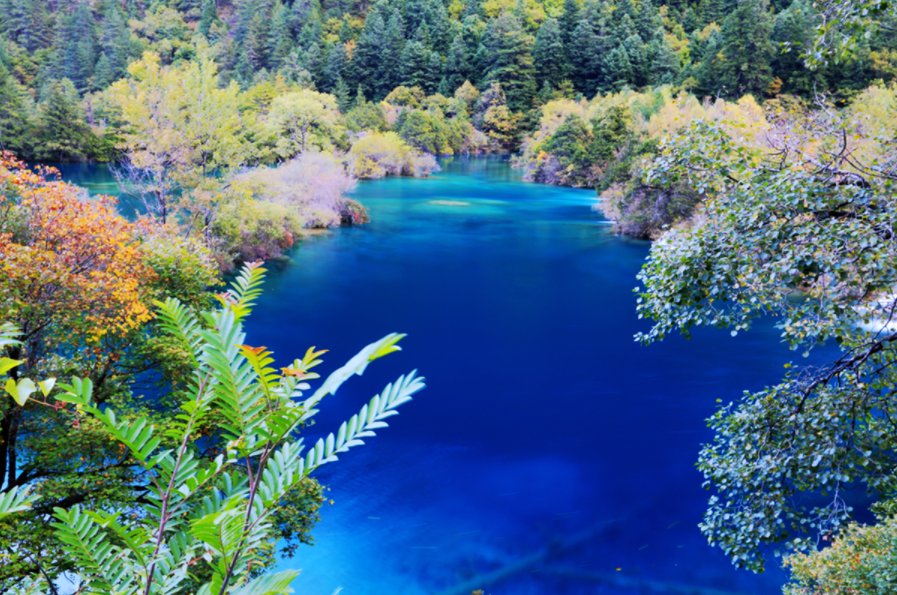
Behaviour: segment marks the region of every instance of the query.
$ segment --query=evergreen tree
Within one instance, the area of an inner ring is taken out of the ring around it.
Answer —
[[[341,80],[345,84],[345,79],[347,72],[347,60],[344,46],[340,43],[333,43],[327,49],[319,79],[321,89],[327,92],[333,91]]]
[[[48,84],[37,110],[37,120],[34,155],[40,160],[64,161],[84,158],[89,155],[92,138],[92,134],[85,121],[85,114],[81,105],[77,90],[72,82],[66,79],[52,81]]]
[[[381,67],[381,59],[387,53],[386,40],[386,26],[378,4],[367,15],[363,29],[358,39],[352,59],[352,70],[357,84],[361,85],[367,94],[376,99],[382,99],[391,89],[388,78],[385,80],[384,73]]]
[[[119,3],[115,0],[107,0],[103,6],[103,17],[99,40],[99,45],[102,51],[94,72],[93,89],[103,89],[116,80],[124,76],[131,57],[130,31]]]
[[[650,83],[650,69],[651,65],[649,61],[648,48],[640,35],[635,33],[624,40],[623,44],[620,47],[625,50],[626,56],[630,64],[631,72],[626,79],[619,77],[616,79],[626,85],[639,88]]]
[[[399,10],[394,8],[387,21],[379,76],[383,77],[383,85],[387,92],[401,83],[402,75],[402,57],[405,46],[404,29],[403,19]]]
[[[568,47],[568,52],[572,73],[571,79],[576,90],[588,96],[592,95],[598,91],[600,82],[604,79],[601,70],[602,53],[595,51],[599,44],[598,37],[589,19],[583,18],[578,22],[570,43]]]
[[[401,84],[408,87],[416,86],[420,86],[420,82],[426,75],[427,62],[426,49],[418,40],[413,40],[406,43],[402,53],[400,62]]]
[[[575,36],[575,31],[579,23],[581,17],[580,12],[580,4],[578,0],[564,0],[564,9],[559,19],[559,27],[561,32],[563,47],[569,47]]]
[[[700,16],[702,24],[708,24],[714,22],[718,24],[722,23],[727,13],[730,4],[732,4],[731,0],[702,0],[698,12]]]
[[[0,60],[0,150],[8,150],[20,157],[30,157],[31,153],[29,142],[31,137],[29,111],[26,101],[27,93],[9,72],[5,65]]]
[[[634,70],[626,46],[620,45],[611,50],[608,54],[605,54],[603,62],[603,69],[606,74],[606,79],[609,83],[611,89],[618,90],[630,84],[634,78]]]
[[[242,44],[242,48],[247,62],[254,72],[270,67],[269,54],[272,25],[270,14],[260,9],[250,19]],[[263,8],[260,2],[259,9]]]
[[[662,35],[657,35],[649,45],[647,49],[649,65],[649,71],[648,76],[650,84],[671,84],[677,79],[680,69],[679,58],[674,51],[666,41]]]
[[[270,30],[267,49],[271,68],[278,69],[283,64],[290,52],[293,45],[291,29],[290,13],[288,8],[279,0],[277,0],[272,11],[272,25]]]
[[[766,92],[773,78],[771,65],[775,47],[771,38],[773,24],[766,0],[742,0],[724,20],[719,36],[714,36],[705,52],[699,81],[701,90],[709,94],[735,97],[749,93],[759,97]]]
[[[351,102],[348,86],[344,79],[340,77],[336,82],[333,89],[333,94],[336,98],[337,104],[341,112],[345,113],[349,110]]]
[[[772,62],[773,73],[782,80],[781,92],[805,95],[809,95],[817,88],[825,88],[825,79],[821,69],[806,69],[801,49],[808,47],[815,23],[812,6],[807,0],[797,0],[787,9],[777,15],[772,32],[772,38],[777,47]]]
[[[469,60],[468,49],[462,34],[458,33],[452,41],[447,54],[444,69],[444,75],[440,87],[440,91],[446,95],[450,95],[456,89],[462,85],[464,81],[469,79],[471,73]]]
[[[202,35],[208,38],[212,27],[218,21],[217,6],[217,0],[202,0],[201,14],[197,29]]]
[[[549,18],[539,28],[533,48],[533,56],[537,79],[538,83],[555,87],[563,80],[569,76],[569,60],[566,54],[559,22],[555,19]]]
[[[368,103],[362,88],[359,84],[356,91],[356,95],[351,104],[351,108],[359,108],[363,107]]]
[[[507,13],[501,15],[488,24],[479,52],[484,74],[484,83],[499,83],[507,96],[509,108],[514,111],[529,109],[536,93],[532,52],[533,38],[525,32],[519,19]]]
[[[71,12],[61,11],[57,19],[56,49],[51,68],[56,78],[69,80],[80,93],[88,90],[90,82],[97,59],[96,44],[96,28],[91,8],[86,0],[78,0]]]
[[[180,12],[184,13],[188,19],[195,19],[200,16],[202,8],[202,0],[175,0],[173,4]]]
[[[48,46],[51,38],[50,29],[50,18],[44,0],[0,0],[0,31],[7,39],[20,45],[28,51],[32,52]]]

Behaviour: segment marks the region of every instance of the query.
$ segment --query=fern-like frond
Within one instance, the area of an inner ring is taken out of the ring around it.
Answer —
[[[266,574],[258,577],[233,592],[232,595],[284,595],[294,592],[290,586],[293,581],[300,573],[293,570],[280,572],[273,574]]]
[[[314,447],[305,454],[304,473],[307,474],[323,464],[336,461],[338,455],[355,446],[363,444],[362,438],[375,436],[375,430],[388,426],[384,419],[398,414],[396,408],[412,399],[413,395],[425,387],[424,380],[414,372],[401,376],[393,383],[388,384],[380,394],[376,395],[354,415],[340,426],[336,434],[329,434],[326,438],[318,440]]]
[[[17,326],[11,323],[3,322],[0,325],[0,350],[1,350],[9,346],[13,346],[22,345],[18,338],[20,336],[20,332]]]
[[[29,486],[16,486],[4,492],[0,493],[0,520],[10,515],[27,510],[33,505],[37,498],[37,494],[32,491]]]
[[[92,592],[103,592],[113,594],[133,593],[138,589],[133,580],[141,573],[132,565],[129,557],[109,539],[103,528],[79,507],[75,506],[68,511],[57,507],[53,510],[57,521],[52,523],[58,539],[66,545],[68,552],[79,562],[79,577],[90,586]]]
[[[325,396],[334,394],[351,376],[363,374],[369,363],[380,357],[399,350],[398,342],[407,335],[396,333],[392,333],[368,345],[355,355],[344,365],[329,375],[322,385],[307,399],[301,404],[305,411],[306,418],[313,415],[318,411],[314,408]]]
[[[264,394],[260,387],[258,375],[241,351],[240,346],[244,344],[245,335],[234,313],[227,309],[216,313],[210,317],[214,327],[203,331],[205,345],[201,359],[201,363],[209,368],[213,378],[211,389],[215,395],[215,402],[226,420],[221,426],[228,439],[236,440],[243,438],[250,443],[254,437],[254,430],[263,420],[262,414],[265,408],[266,402]],[[251,444],[245,443],[245,448],[251,448]]]
[[[217,296],[223,307],[232,311],[238,320],[242,320],[250,314],[261,292],[266,270],[260,263],[248,263],[243,265],[231,285],[224,293]]]
[[[178,339],[186,350],[191,354],[192,362],[195,366],[199,359],[202,348],[201,323],[193,312],[176,298],[169,298],[163,301],[155,302],[157,317],[156,322],[164,332]]]

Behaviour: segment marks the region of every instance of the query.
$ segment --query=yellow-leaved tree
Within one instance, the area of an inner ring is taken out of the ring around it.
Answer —
[[[129,160],[123,171],[127,184],[141,194],[148,212],[164,222],[177,212],[187,219],[210,220],[215,207],[215,192],[209,191],[209,175],[223,173],[246,163],[253,151],[244,134],[239,107],[239,89],[235,83],[222,87],[216,64],[208,51],[200,47],[196,59],[172,65],[162,65],[159,55],[149,52],[128,67],[129,77],[116,82],[110,89],[113,104],[119,109],[122,122],[122,146]]]

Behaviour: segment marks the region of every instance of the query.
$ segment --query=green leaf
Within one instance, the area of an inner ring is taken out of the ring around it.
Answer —
[[[55,386],[56,380],[55,378],[48,378],[38,383],[38,386],[45,397],[48,397],[54,386]]]
[[[24,363],[23,360],[17,360],[5,357],[1,357],[0,360],[0,375],[8,373],[12,369]]]
[[[14,513],[26,510],[30,507],[37,498],[37,494],[32,492],[29,486],[19,486],[0,493],[0,519]]]
[[[290,570],[272,574],[267,574],[256,578],[238,590],[234,591],[232,595],[280,595],[292,593],[293,589],[290,586],[293,581],[300,573],[294,570]]]
[[[17,384],[14,379],[10,378],[6,381],[5,389],[16,402],[20,406],[24,406],[30,397],[37,389],[37,388],[33,381],[27,378],[19,380]]]

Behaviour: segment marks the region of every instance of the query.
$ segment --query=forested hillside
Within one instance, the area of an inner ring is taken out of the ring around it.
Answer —
[[[313,0],[4,0],[0,2],[0,145],[23,157],[48,160],[113,159],[117,144],[116,118],[104,100],[103,91],[127,73],[127,65],[148,51],[158,54],[163,65],[195,58],[199,42],[207,42],[221,74],[221,85],[234,81],[243,89],[274,79],[334,95],[343,113],[352,107],[361,92],[367,100],[381,101],[397,86],[420,87],[425,95],[437,93],[450,97],[467,80],[482,92],[497,82],[506,96],[512,145],[537,124],[536,108],[553,98],[570,98],[669,84],[700,97],[738,98],[749,93],[760,99],[786,94],[808,96],[828,90],[846,96],[879,79],[889,80],[897,69],[897,39],[881,31],[863,39],[847,63],[809,71],[800,56],[812,36],[818,18],[810,0],[671,0],[664,4],[656,0],[383,0],[378,2]]]

